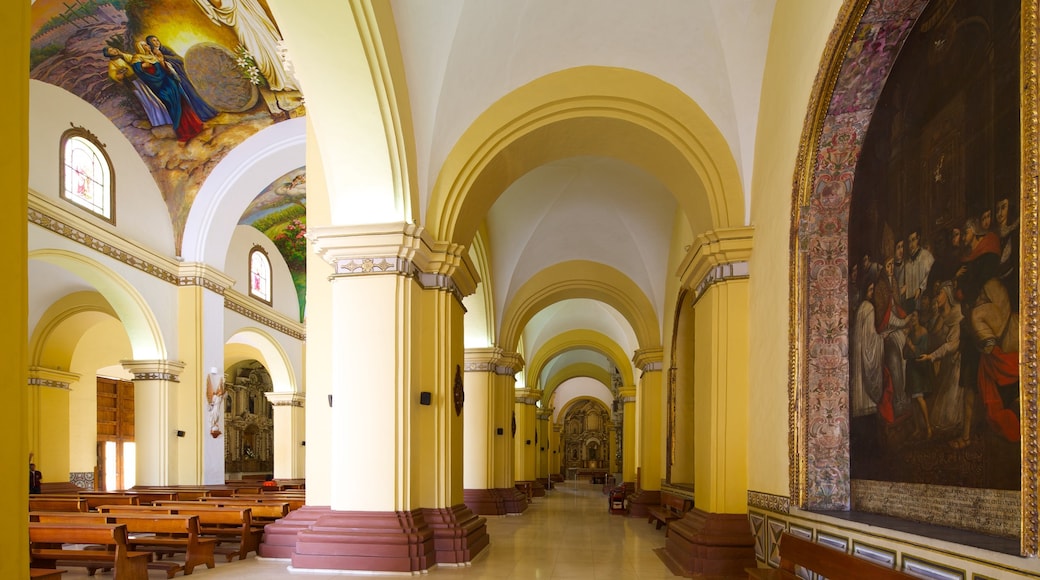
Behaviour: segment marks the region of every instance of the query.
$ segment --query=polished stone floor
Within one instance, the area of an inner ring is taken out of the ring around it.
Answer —
[[[676,578],[655,554],[654,550],[665,545],[664,530],[657,530],[643,518],[632,518],[608,513],[608,498],[602,492],[602,486],[582,481],[566,481],[547,493],[546,497],[536,499],[522,515],[488,518],[487,527],[492,543],[469,567],[435,567],[425,576],[432,580],[495,580],[564,579],[599,580],[670,580]],[[202,580],[261,580],[304,575],[304,571],[290,570],[288,561],[259,559],[252,556],[242,562],[218,563],[215,569],[196,568],[190,578]],[[88,578],[82,569],[71,569],[62,579]],[[362,578],[402,578],[403,574],[366,574]],[[359,577],[358,575],[326,573],[316,577],[325,578]],[[150,580],[166,577],[159,571],[151,571]],[[111,578],[110,574],[98,573],[97,578]]]

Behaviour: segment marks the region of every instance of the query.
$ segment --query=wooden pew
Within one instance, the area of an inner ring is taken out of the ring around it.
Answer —
[[[278,498],[270,498],[266,496],[236,496],[231,498],[200,498],[198,502],[223,507],[251,507],[254,521],[269,523],[285,517],[291,510],[291,501]],[[170,502],[159,502],[160,505],[170,505]],[[304,505],[300,503],[298,507]]]
[[[256,552],[263,534],[263,527],[253,523],[251,507],[222,507],[196,502],[174,502],[166,505],[140,506],[100,506],[99,511],[113,514],[156,513],[164,513],[184,515],[194,515],[198,517],[200,535],[204,537],[213,537],[225,542],[235,542],[234,546],[217,545],[214,549],[215,553],[223,554],[229,562],[236,556],[241,560],[246,558],[249,552]]]
[[[29,522],[30,560],[33,567],[54,569],[56,564],[84,566],[92,577],[98,569],[114,569],[115,576],[120,580],[148,580],[147,564],[153,559],[151,552],[137,552],[128,550],[126,526],[121,524],[48,524]],[[44,545],[59,545],[64,544],[85,544],[106,546],[104,550],[38,547]]]
[[[648,512],[648,523],[656,523],[655,529],[659,529],[670,522],[680,519],[693,507],[693,501],[670,492],[664,491],[660,495],[660,505],[649,509]]]
[[[149,563],[149,568],[163,570],[170,579],[181,570],[186,575],[191,573],[196,565],[204,564],[209,568],[215,567],[214,549],[219,541],[215,538],[201,537],[198,516],[171,514],[142,510],[131,514],[56,512],[29,512],[30,522],[57,524],[126,524],[128,535],[128,546],[130,550],[151,552],[156,555],[156,559]],[[185,553],[184,565],[168,560],[161,560],[161,556],[173,553]]]
[[[63,496],[45,497],[38,495],[32,495],[29,499],[29,511],[53,511],[76,512],[85,512],[89,511],[87,500],[82,498],[71,496]]]
[[[797,580],[801,578],[796,571],[799,566],[828,578],[839,578],[843,580],[910,580],[916,578],[903,572],[857,557],[827,546],[809,541],[785,532],[781,536],[779,546],[780,568],[747,568],[748,578],[752,580]]]
[[[50,569],[46,569],[30,568],[30,580],[61,580],[61,574],[65,574],[66,570]]]

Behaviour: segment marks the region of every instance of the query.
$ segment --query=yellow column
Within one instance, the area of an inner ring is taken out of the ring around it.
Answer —
[[[39,367],[29,368],[29,440],[37,470],[41,471],[44,482],[70,482],[70,385],[79,382],[80,376],[76,374]]]
[[[752,228],[735,228],[704,233],[697,237],[680,271],[683,285],[693,291],[693,346],[692,351],[694,508],[682,519],[669,524],[670,533],[687,541],[671,543],[666,547],[671,557],[692,569],[700,569],[702,559],[707,564],[711,535],[727,537],[727,551],[710,561],[713,568],[727,574],[738,574],[755,563],[754,541],[747,523],[747,466],[749,334],[747,261],[752,245]]]
[[[306,399],[305,394],[268,392],[264,394],[273,407],[274,441],[274,465],[273,474],[276,479],[301,479],[305,477],[305,421],[304,404]]]
[[[638,392],[639,434],[640,439],[639,452],[640,485],[643,490],[654,491],[660,490],[661,479],[664,475],[663,465],[664,445],[663,433],[664,429],[662,386],[663,349],[658,348],[637,350],[632,361],[641,373]]]
[[[725,281],[711,285],[695,304],[697,337],[695,353],[694,426],[695,488],[698,508],[713,513],[744,513],[747,509],[747,399],[748,337],[747,326],[748,282],[745,278]]]
[[[619,397],[623,403],[622,420],[622,458],[621,465],[622,479],[624,483],[635,483],[637,472],[637,404],[637,390],[633,385],[619,389]]]
[[[534,481],[536,477],[536,449],[534,441],[537,426],[536,421],[536,404],[540,397],[540,391],[529,389],[520,389],[515,391],[516,436],[514,444],[515,454],[515,470],[514,474],[516,481]]]
[[[5,322],[5,332],[0,333],[0,364],[8,384],[4,398],[5,413],[0,424],[0,437],[6,443],[0,447],[0,464],[10,476],[0,479],[0,512],[5,513],[5,525],[0,526],[0,542],[5,546],[4,557],[0,559],[0,578],[25,578],[29,567],[28,554],[27,509],[28,417],[27,362],[28,313],[27,264],[28,110],[29,16],[31,3],[21,0],[5,6],[0,44],[6,57],[0,65],[0,74],[5,80],[5,103],[0,112],[0,167],[0,188],[8,194],[6,211],[0,213],[0,230],[5,233],[2,261],[8,281],[0,286],[0,316]]]
[[[550,472],[549,461],[549,446],[550,442],[549,437],[550,428],[551,410],[542,409],[538,409],[536,413],[536,428],[537,438],[534,443],[536,458],[536,480],[547,480]]]
[[[495,459],[494,470],[494,487],[501,496],[506,496],[506,512],[513,513],[522,505],[515,501],[516,493],[515,483],[516,479],[515,464],[516,452],[514,430],[516,382],[515,375],[524,368],[523,358],[517,353],[503,353],[499,357],[496,367],[494,394]],[[502,429],[502,435],[498,434],[498,429]]]
[[[403,538],[413,556],[406,564],[414,570],[426,569],[435,562],[456,563],[468,560],[487,545],[486,527],[462,503],[463,462],[462,296],[475,288],[476,280],[460,246],[432,241],[421,227],[399,223],[318,227],[310,230],[315,250],[333,269],[329,280],[330,357],[327,368],[307,368],[311,382],[329,382],[327,434],[315,434],[328,440],[328,453],[311,460],[328,462],[327,482],[317,482],[329,490],[332,511],[315,525],[323,530],[301,532],[293,557],[293,567],[353,570],[397,570],[404,564],[394,555]],[[373,546],[373,535],[387,541],[386,551]]]
[[[561,474],[562,463],[561,446],[561,438],[560,434],[563,429],[563,425],[558,423],[552,423],[549,430],[550,436],[549,448],[550,464],[550,477],[555,474]]]
[[[175,448],[176,442],[176,389],[185,364],[178,361],[160,360],[123,360],[120,364],[133,374],[135,411],[134,436],[136,451],[136,485],[169,485],[175,482],[177,452]]]

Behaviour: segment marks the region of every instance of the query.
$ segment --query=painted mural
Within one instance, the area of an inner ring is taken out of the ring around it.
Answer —
[[[266,126],[306,113],[297,83],[283,61],[280,34],[264,0],[37,0],[32,6],[31,78],[61,87],[95,106],[123,132],[145,161],[164,196],[180,248],[182,232],[194,197],[210,172],[230,150]]]
[[[268,237],[278,249],[290,272],[297,292],[300,306],[300,321],[305,320],[306,279],[306,170],[301,167],[286,174],[273,182],[258,195],[243,214],[238,224],[252,226]]]
[[[1020,147],[1019,130],[1019,2],[932,1],[915,23],[887,79],[870,122],[857,165],[851,199],[848,240],[850,465],[853,479],[1007,490],[1020,489],[1019,368],[1018,364]]]

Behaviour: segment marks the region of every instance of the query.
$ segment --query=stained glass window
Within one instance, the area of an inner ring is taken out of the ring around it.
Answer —
[[[254,297],[268,304],[271,304],[271,266],[270,261],[265,251],[257,245],[250,251],[249,262],[249,295]]]
[[[62,197],[104,219],[114,223],[113,198],[113,173],[111,163],[101,143],[89,131],[75,126],[63,135],[61,145],[62,162],[61,167]]]

